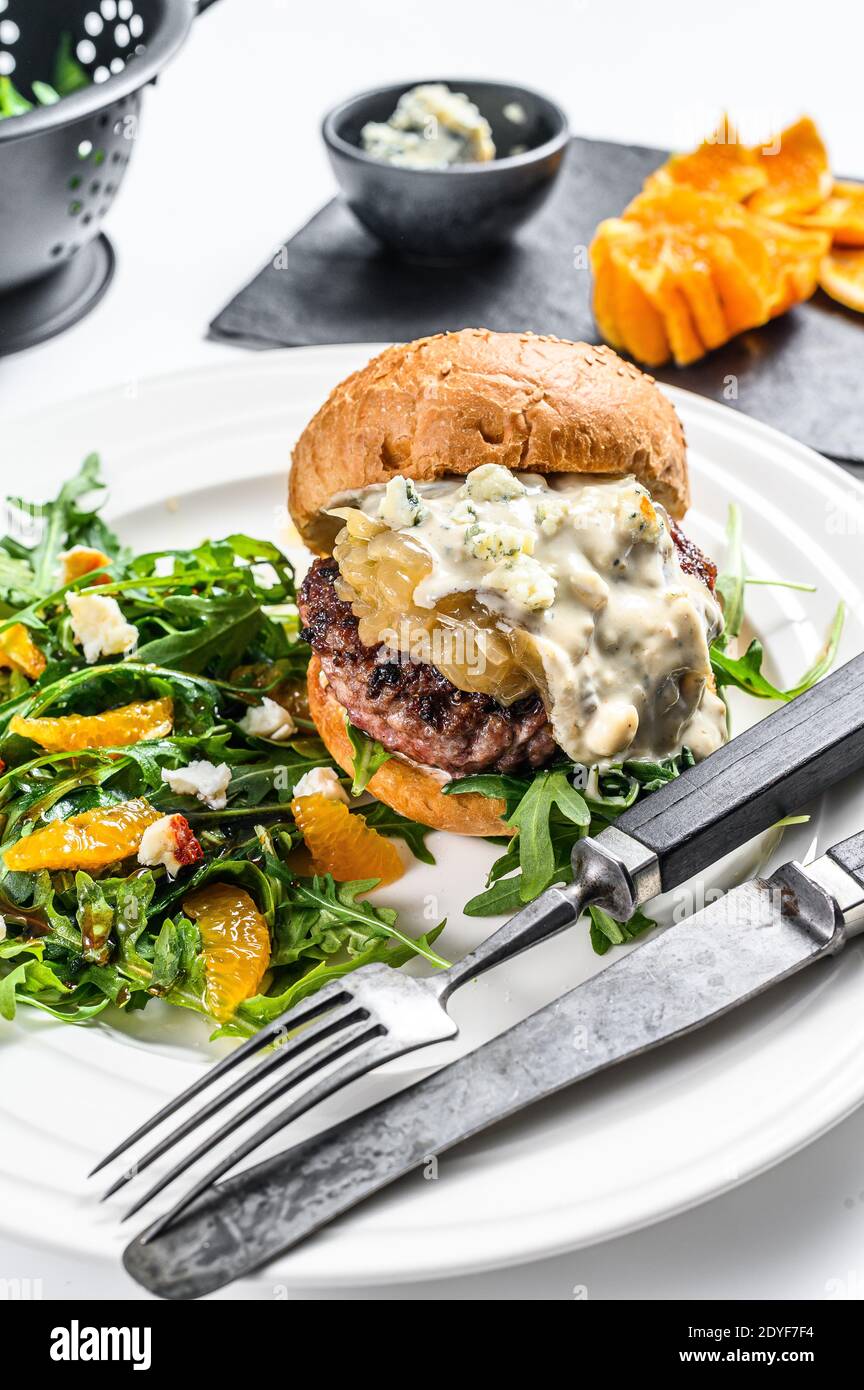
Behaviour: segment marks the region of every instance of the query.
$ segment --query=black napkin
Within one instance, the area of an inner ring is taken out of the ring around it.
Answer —
[[[225,308],[210,326],[210,337],[257,348],[360,341],[403,341],[431,333],[477,325],[500,331],[530,330],[598,342],[591,310],[587,248],[599,220],[619,214],[648,174],[667,158],[663,151],[573,138],[557,185],[544,208],[510,246],[465,268],[431,268],[405,263],[380,247],[338,198],[321,209]],[[818,292],[814,299],[764,327],[745,334],[691,367],[659,369],[657,378],[724,402],[839,460],[864,463],[864,320]]]

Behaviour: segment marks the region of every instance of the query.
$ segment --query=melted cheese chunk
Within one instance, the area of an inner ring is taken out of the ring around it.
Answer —
[[[710,643],[723,621],[715,599],[702,581],[683,572],[666,515],[634,477],[516,475],[498,465],[484,465],[461,479],[409,485],[398,478],[351,499],[369,521],[360,524],[403,534],[428,557],[411,596],[415,611],[442,611],[466,594],[481,620],[477,625],[503,634],[544,699],[557,741],[574,761],[595,766],[628,757],[661,758],[688,748],[701,759],[726,741],[725,706],[711,688]]]

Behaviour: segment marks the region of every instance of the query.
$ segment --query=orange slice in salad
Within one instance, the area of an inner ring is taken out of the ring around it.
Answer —
[[[864,250],[833,251],[825,257],[822,263],[820,274],[820,286],[835,300],[851,309],[864,314]]]
[[[231,884],[214,882],[207,884],[183,899],[183,908],[188,917],[197,922],[201,934],[205,966],[204,1002],[209,1012],[220,1022],[229,1019],[244,1000],[258,993],[270,960],[270,933],[266,922],[248,891]]]
[[[78,545],[60,555],[60,580],[62,584],[67,584],[109,564],[109,557],[99,550],[95,548]],[[93,583],[103,583],[110,582],[109,575],[98,575]]]
[[[782,131],[776,142],[757,150],[759,162],[767,177],[766,186],[752,194],[747,205],[750,210],[768,217],[783,219],[795,214],[809,212],[827,199],[831,193],[833,182],[826,149],[815,123],[807,116]]]
[[[92,716],[75,715],[52,718],[16,716],[10,721],[10,730],[33,741],[49,752],[74,751],[112,747],[125,747],[142,741],[165,737],[171,732],[173,725],[173,700],[168,697],[151,701],[137,702]]]
[[[351,813],[344,803],[317,793],[291,800],[291,812],[304,837],[316,874],[331,874],[336,881],[378,879],[382,885],[391,883],[403,875],[404,867],[397,851],[391,842],[367,824],[361,814]]]
[[[0,667],[6,667],[20,672],[35,681],[45,670],[46,660],[41,650],[37,647],[25,625],[21,623],[15,623],[0,633]]]
[[[139,798],[114,806],[97,808],[71,817],[67,820],[51,822],[21,839],[4,852],[3,857],[7,869],[12,871],[35,872],[41,870],[87,870],[98,869],[128,857],[137,851],[145,829],[162,815],[144,799]]]

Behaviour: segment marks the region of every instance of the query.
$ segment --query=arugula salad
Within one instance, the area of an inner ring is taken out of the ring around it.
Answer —
[[[91,85],[91,80],[87,72],[76,59],[72,51],[71,35],[63,34],[55,60],[51,83],[34,79],[30,87],[33,101],[24,96],[7,75],[0,76],[0,120],[25,114],[36,106],[50,106],[76,91]]]
[[[353,781],[336,766],[314,730],[304,695],[310,651],[300,636],[293,567],[276,545],[244,535],[137,555],[130,552],[100,515],[101,470],[94,454],[47,505],[8,498],[8,534],[0,540],[0,1016],[11,1020],[18,1006],[31,1006],[67,1023],[84,1023],[111,1008],[140,1011],[157,998],[212,1019],[217,1035],[248,1035],[324,984],[370,962],[448,964],[435,947],[444,922],[416,938],[400,928],[396,912],[379,900],[381,887],[404,871],[394,840],[429,865],[428,830],[369,798],[365,785],[391,754],[349,724],[355,769]],[[485,886],[464,907],[469,916],[509,913],[570,875],[570,852],[578,837],[602,830],[637,800],[677,776],[694,761],[686,751],[662,762],[626,761],[601,772],[564,761],[528,779],[486,774],[451,782],[446,791],[503,798],[515,837],[504,839]],[[718,581],[727,627],[711,652],[718,690],[734,686],[760,698],[789,700],[823,676],[834,660],[844,615],[839,608],[820,658],[793,689],[780,692],[763,674],[759,641],[736,657],[747,583],[737,508],[730,511],[729,572]],[[624,925],[591,908],[591,940],[600,954],[655,924],[641,912]]]

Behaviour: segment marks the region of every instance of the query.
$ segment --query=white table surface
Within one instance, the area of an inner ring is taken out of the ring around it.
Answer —
[[[442,8],[403,0],[321,0],[313,6],[290,0],[222,0],[196,24],[187,46],[146,99],[139,148],[106,227],[119,254],[116,278],[102,305],[68,334],[0,363],[0,420],[105,385],[184,367],[225,361],[241,351],[205,341],[206,324],[276,248],[332,193],[332,180],[318,136],[319,115],[331,104],[361,88],[442,73],[507,78],[548,91],[567,109],[575,133],[687,148],[728,108],[754,141],[807,110],[819,120],[837,170],[864,176],[860,98],[860,59],[864,26],[859,0],[814,8],[809,0],[725,0],[721,6],[701,0],[518,0],[464,0],[451,24]],[[338,1298],[563,1299],[864,1297],[864,1110],[770,1173],[690,1213],[629,1237],[541,1263],[440,1283],[338,1292]],[[113,1265],[70,1260],[0,1241],[0,1278],[37,1278],[47,1299],[141,1298],[138,1288]],[[286,1293],[265,1276],[231,1292],[231,1298],[281,1298]]]

